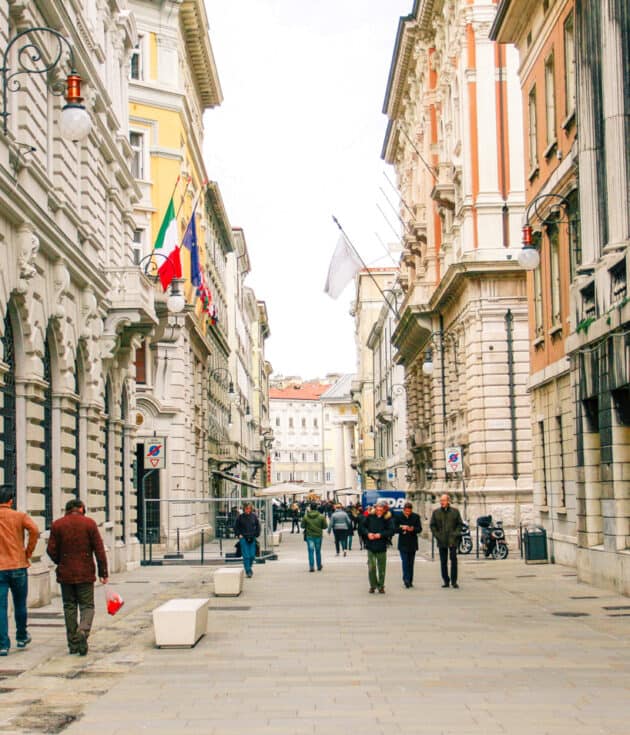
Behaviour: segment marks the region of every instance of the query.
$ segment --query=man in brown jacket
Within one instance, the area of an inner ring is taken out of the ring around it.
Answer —
[[[39,530],[34,521],[25,513],[17,511],[12,508],[14,497],[13,490],[6,486],[0,486],[0,656],[7,656],[10,648],[10,639],[8,633],[8,594],[10,589],[12,595],[16,628],[16,648],[24,648],[32,639],[27,631],[27,605],[28,583],[27,570],[39,536]],[[25,531],[28,535],[28,542],[25,549],[24,543]]]
[[[47,549],[48,555],[57,566],[57,581],[60,582],[69,651],[72,654],[86,655],[88,650],[87,640],[89,636],[94,616],[94,583],[96,582],[94,556],[98,566],[98,575],[102,583],[106,584],[108,580],[107,559],[103,543],[95,521],[85,516],[85,506],[81,500],[73,499],[66,504],[65,516],[52,523]],[[77,607],[80,613],[80,621],[77,623]]]

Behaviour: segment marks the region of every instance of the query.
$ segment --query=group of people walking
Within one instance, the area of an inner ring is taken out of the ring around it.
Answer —
[[[329,520],[316,503],[312,503],[300,521],[307,547],[309,572],[323,569],[321,551],[323,533],[327,529],[334,534],[336,554],[340,555],[340,549],[345,557],[355,528],[367,553],[369,593],[384,594],[388,546],[392,543],[393,537],[398,536],[398,550],[401,558],[403,583],[407,589],[413,587],[415,556],[418,550],[418,537],[422,530],[421,516],[414,512],[412,502],[405,502],[401,515],[393,515],[385,501],[379,501],[374,507],[358,517],[356,527],[350,514],[338,503]],[[462,519],[459,511],[450,504],[450,497],[446,494],[440,498],[440,507],[433,512],[430,523],[430,529],[437,543],[439,549],[443,587],[458,588],[457,575],[457,546],[462,529]]]
[[[367,553],[369,593],[384,594],[388,548],[395,536],[402,564],[402,579],[406,588],[413,587],[415,556],[418,549],[418,537],[422,530],[421,518],[406,501],[401,514],[393,514],[385,501],[381,501],[363,514],[345,511],[339,503],[323,514],[318,503],[311,503],[298,522],[307,546],[309,572],[322,571],[322,539],[326,529],[334,535],[336,554],[346,555],[356,531]],[[52,524],[46,550],[49,557],[57,565],[56,574],[60,585],[69,654],[86,655],[94,616],[94,586],[97,576],[104,585],[108,582],[107,559],[103,542],[95,522],[87,517],[84,502],[73,498],[66,504],[65,515]],[[8,595],[12,595],[15,620],[15,642],[18,649],[25,648],[31,641],[27,625],[28,568],[40,534],[38,526],[28,514],[14,509],[14,496],[11,488],[0,486],[0,656],[8,656],[11,646],[8,627]],[[458,588],[457,547],[462,529],[462,519],[459,511],[450,504],[450,497],[445,494],[440,499],[440,507],[433,512],[429,526],[439,550],[443,587]],[[247,577],[252,577],[258,539],[262,526],[250,502],[246,504],[234,524]]]
[[[107,559],[103,542],[95,521],[85,515],[85,506],[80,499],[72,499],[66,504],[65,515],[52,523],[46,549],[49,557],[57,565],[56,576],[60,585],[69,653],[84,656],[88,653],[88,641],[94,617],[94,586],[98,566],[98,576],[104,585],[108,580]],[[8,596],[10,591],[14,606],[16,648],[23,649],[32,641],[27,626],[28,567],[40,535],[39,527],[28,514],[14,509],[14,494],[11,488],[2,485],[0,489],[0,656],[8,656],[11,646],[8,625]]]

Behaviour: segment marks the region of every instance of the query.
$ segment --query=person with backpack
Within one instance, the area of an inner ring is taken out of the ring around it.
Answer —
[[[326,517],[318,511],[318,503],[312,502],[309,509],[305,514],[302,520],[301,525],[304,530],[304,537],[307,545],[309,565],[309,571],[314,573],[316,562],[318,572],[323,569],[321,554],[321,550],[323,531],[327,528],[328,524]]]

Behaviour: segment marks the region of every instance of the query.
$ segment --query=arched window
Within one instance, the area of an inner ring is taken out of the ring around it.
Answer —
[[[3,483],[11,488],[16,498],[16,405],[15,382],[15,349],[14,336],[10,317],[7,313],[4,322],[4,333],[2,338],[3,360],[7,366],[7,370],[4,375],[0,391],[2,395],[2,406],[0,410],[0,416],[2,420],[0,439],[2,446],[2,455]]]
[[[110,448],[111,426],[111,383],[109,378],[106,380],[104,401],[105,407],[104,440],[104,509],[106,522],[110,520],[110,483],[111,465]]]
[[[46,384],[43,401],[44,463],[42,467],[43,475],[44,513],[45,529],[51,528],[53,518],[52,497],[52,458],[53,452],[52,429],[52,395],[53,391],[50,344],[50,337],[46,338],[44,349],[43,364],[43,379]]]

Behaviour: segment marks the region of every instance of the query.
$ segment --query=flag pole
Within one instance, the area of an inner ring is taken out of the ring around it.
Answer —
[[[336,217],[332,215],[333,220],[344,237],[346,241],[353,251],[374,283],[376,287],[382,296],[386,304],[397,320],[399,320],[400,316],[397,309],[397,305],[392,306],[380,285],[375,278],[371,271],[347,235],[342,226]]]

